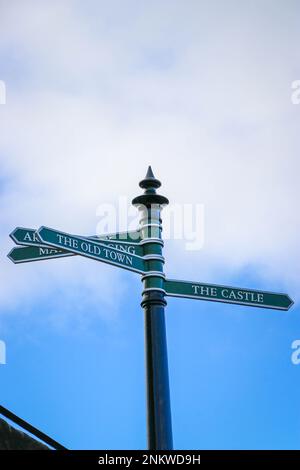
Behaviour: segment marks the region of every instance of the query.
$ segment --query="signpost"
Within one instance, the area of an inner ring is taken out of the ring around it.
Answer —
[[[285,294],[195,282],[166,279],[164,269],[161,211],[169,200],[155,191],[162,185],[154,176],[150,166],[146,176],[140,183],[140,187],[144,189],[144,193],[133,199],[132,203],[140,212],[140,228],[136,231],[88,237],[73,235],[46,227],[42,227],[38,230],[17,227],[10,235],[17,245],[24,245],[12,249],[8,256],[15,264],[32,261],[78,255],[87,257],[141,274],[143,288],[141,305],[144,309],[145,325],[146,374],[147,404],[147,421],[148,449],[153,450],[172,450],[172,436],[171,415],[168,370],[167,347],[164,310],[166,305],[165,296],[181,297],[287,311],[294,304],[289,295]]]
[[[219,285],[199,283],[187,281],[171,280],[166,279],[164,283],[164,287],[167,295],[169,296],[190,298],[192,299],[207,300],[235,304],[283,310],[288,310],[293,304],[293,302],[288,295],[263,291],[249,289],[237,288]]]

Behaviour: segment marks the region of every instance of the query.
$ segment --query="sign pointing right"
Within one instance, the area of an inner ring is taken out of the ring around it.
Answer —
[[[276,293],[249,289],[238,288],[220,285],[209,284],[186,281],[172,280],[165,279],[164,284],[164,288],[168,296],[182,297],[202,300],[206,300],[229,303],[242,305],[284,310],[288,310],[293,304],[293,302],[287,294]]]

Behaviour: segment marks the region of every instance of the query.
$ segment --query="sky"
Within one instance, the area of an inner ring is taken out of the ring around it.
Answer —
[[[138,183],[145,175],[149,163],[162,183],[161,193],[169,198],[171,204],[201,205],[203,212],[201,249],[189,250],[184,239],[165,241],[166,273],[167,277],[283,292],[287,292],[296,304],[287,312],[184,299],[169,298],[166,315],[174,443],[176,449],[287,449],[300,447],[300,410],[297,398],[300,381],[300,367],[291,362],[292,342],[300,338],[299,305],[300,278],[299,155],[300,106],[292,102],[292,83],[300,78],[299,43],[300,4],[296,0],[247,2],[212,0],[121,1],[35,0],[0,0],[0,78],[6,89],[6,103],[0,105],[0,277],[0,340],[6,344],[6,365],[0,364],[0,403],[70,449],[141,449],[146,448],[144,342],[143,315],[140,305],[142,287],[138,275],[79,256],[14,266],[6,256],[14,245],[8,234],[17,226],[37,228],[43,225],[74,234],[90,235],[96,233],[103,205],[112,205],[120,218],[125,205],[141,192]],[[117,229],[125,230],[129,222],[125,218]],[[131,224],[136,212],[130,208]]]

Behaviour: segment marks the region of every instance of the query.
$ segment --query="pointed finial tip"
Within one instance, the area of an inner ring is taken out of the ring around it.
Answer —
[[[151,165],[149,165],[148,168],[146,175],[145,179],[146,178],[155,178],[154,173],[153,175],[153,171]]]
[[[151,165],[149,165],[148,168],[145,178],[139,183],[140,187],[144,188],[144,189],[152,187],[153,188],[159,188],[161,185],[160,181],[156,179],[153,173]]]
[[[155,177],[153,173],[151,165],[149,165],[148,168],[147,173],[145,177],[139,184],[141,188],[145,189],[144,194],[133,199],[133,205],[138,205],[143,204],[141,205],[151,206],[151,204],[167,205],[169,202],[167,198],[156,193],[156,189],[161,186],[161,182],[157,179]]]

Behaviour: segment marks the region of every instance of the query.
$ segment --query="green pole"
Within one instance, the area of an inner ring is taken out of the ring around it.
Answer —
[[[133,199],[132,204],[138,207],[141,216],[140,220],[141,242],[144,248],[144,256],[146,267],[146,272],[142,277],[143,289],[141,306],[144,310],[145,328],[146,384],[147,398],[147,426],[148,450],[169,450],[173,449],[168,367],[167,347],[164,309],[166,305],[164,286],[165,275],[163,271],[164,259],[162,254],[163,242],[161,234],[162,227],[160,214],[163,206],[168,204],[168,199],[163,196],[156,194],[156,189],[162,185],[154,176],[150,166],[145,177],[140,183],[140,187],[144,189],[144,194]]]

